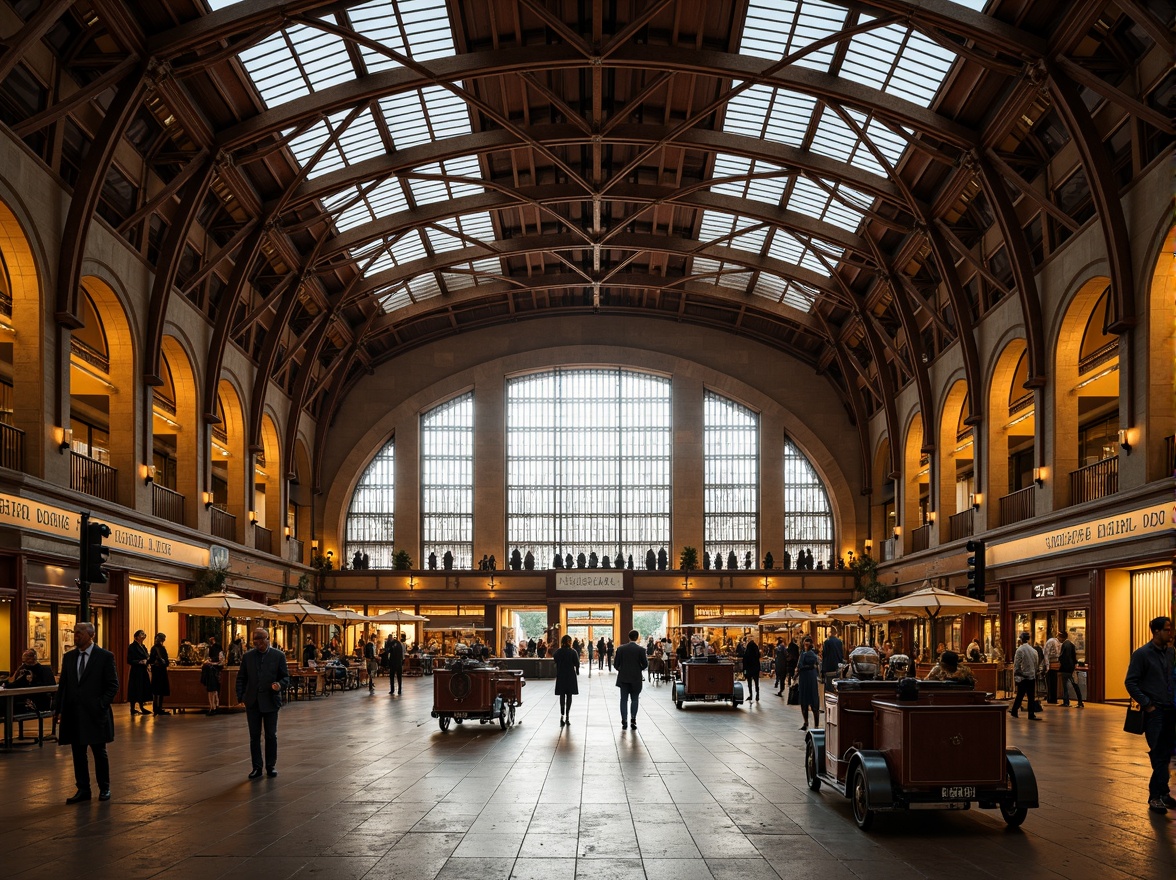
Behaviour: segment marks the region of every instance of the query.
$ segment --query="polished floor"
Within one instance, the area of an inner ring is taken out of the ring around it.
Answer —
[[[1041,804],[1018,831],[1008,831],[995,811],[882,814],[869,834],[858,832],[847,801],[826,788],[816,795],[805,788],[798,713],[765,688],[762,702],[738,708],[699,704],[675,711],[666,686],[645,686],[638,731],[620,731],[614,678],[607,673],[583,676],[570,727],[561,728],[551,682],[530,682],[514,729],[466,724],[443,734],[430,716],[432,679],[406,679],[404,697],[357,691],[290,705],[281,713],[279,777],[251,782],[244,715],[130,718],[126,706],[117,706],[117,740],[112,744],[113,800],[66,806],[63,800],[74,791],[69,750],[49,744],[0,755],[0,877],[148,878],[291,877],[503,880],[507,878],[697,880],[701,878],[871,878],[1013,878],[1089,880],[1172,877],[1176,861],[1176,814],[1151,815],[1144,804],[1148,767],[1142,739],[1121,733],[1122,708],[1092,705],[1083,710],[1047,707],[1043,723],[1009,719],[1009,739],[1030,757],[1041,789]]]

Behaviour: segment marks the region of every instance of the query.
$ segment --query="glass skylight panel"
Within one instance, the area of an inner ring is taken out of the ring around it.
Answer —
[[[748,243],[758,235],[761,247],[766,229],[751,230],[744,235],[734,235],[741,230],[748,230],[758,225],[760,221],[715,211],[704,210],[700,224],[699,240],[703,242],[712,242],[722,246],[740,247],[744,249],[758,250],[758,248],[750,247]],[[735,244],[736,240],[744,240],[744,244]]]
[[[774,89],[765,85],[756,85],[740,93],[728,103],[724,119],[723,131],[760,138],[796,147],[801,147],[815,106],[815,98],[783,89]]]
[[[491,258],[458,265],[442,272],[444,283],[451,290],[458,290],[470,288],[495,281],[502,274],[501,263],[497,258]]]
[[[378,302],[385,313],[391,313],[401,308],[407,307],[413,303],[406,285],[401,285],[390,292],[383,295],[377,295]]]
[[[416,276],[408,281],[407,286],[413,300],[417,302],[440,295],[441,291],[435,273],[429,272]]]
[[[955,58],[953,54],[920,34],[898,25],[891,25],[856,35],[850,42],[840,72],[841,76],[924,106],[929,106]]]
[[[390,178],[373,187],[366,187],[355,186],[331,195],[323,199],[323,206],[334,215],[336,230],[342,232],[384,216],[408,210],[408,204],[400,181],[394,178]]]
[[[792,280],[783,278],[770,272],[761,272],[758,278],[756,286],[752,293],[778,303],[790,306],[804,312],[810,312],[817,295],[813,289]]]
[[[715,178],[754,178],[739,180],[722,180],[711,187],[711,191],[741,198],[746,198],[773,205],[779,205],[789,180],[789,172],[778,166],[764,162],[727,154],[717,154],[714,173]],[[755,178],[754,175],[777,174],[777,177]]]
[[[454,55],[453,40],[445,0],[373,0],[349,9],[347,14],[356,31],[398,53],[419,61]],[[386,55],[365,47],[360,48],[368,73],[399,67],[399,63]]]
[[[751,277],[751,273],[742,267],[703,257],[694,257],[692,274],[699,277],[694,280],[703,284],[710,283],[720,287],[742,291],[746,289]]]
[[[803,267],[823,276],[829,276],[829,271],[813,251],[813,247],[819,247],[821,253],[831,262],[835,262],[844,253],[842,249],[824,242],[809,243],[784,230],[777,229],[768,250],[768,256],[795,265]]]
[[[370,157],[383,154],[386,150],[370,111],[365,110],[355,118],[324,153],[307,175],[311,179],[344,166],[354,164]],[[316,123],[300,135],[290,141],[289,146],[299,166],[306,167],[325,143],[345,122],[348,112],[343,111]]]
[[[407,182],[415,202],[419,205],[431,204],[482,193],[485,188],[479,183],[480,171],[476,157],[466,156],[412,169],[414,174],[465,179],[450,180],[409,178]]]
[[[336,35],[303,25],[294,25],[241,52],[239,57],[267,107],[275,107],[311,93],[354,79],[356,74],[343,40]]]
[[[469,133],[471,129],[468,109],[464,101],[448,90],[434,85],[420,90],[387,96],[379,100],[379,105],[389,128],[396,149],[402,150],[412,146]]]
[[[847,13],[845,8],[813,0],[752,0],[748,7],[739,53],[774,60],[779,60],[835,33],[843,27]],[[827,72],[837,44],[830,44],[797,60],[797,64]]]
[[[886,172],[867,146],[841,118],[827,107],[823,112],[812,142],[813,152],[850,164],[862,170],[881,176],[886,176]],[[847,110],[847,114],[866,135],[892,167],[896,165],[906,145],[905,141],[877,120],[867,121],[865,114]]]
[[[798,176],[789,199],[788,209],[831,223],[849,231],[856,231],[864,215],[863,208],[869,204],[869,200],[857,192],[830,181],[822,181],[823,187],[806,178]]]
[[[431,226],[426,230],[430,243],[436,252],[446,252],[474,246],[474,242],[483,242],[493,240],[493,230],[491,218],[486,211],[453,218],[448,218]]]

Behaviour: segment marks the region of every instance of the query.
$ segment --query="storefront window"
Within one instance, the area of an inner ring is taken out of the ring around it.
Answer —
[[[39,663],[49,663],[52,656],[52,625],[50,607],[46,605],[30,605],[28,616],[28,627],[30,647],[37,652]]]
[[[1086,619],[1087,615],[1085,610],[1067,612],[1065,628],[1069,638],[1075,646],[1077,658],[1080,663],[1086,663]]]

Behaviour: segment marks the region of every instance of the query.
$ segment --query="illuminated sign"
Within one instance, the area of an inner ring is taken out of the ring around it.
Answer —
[[[624,591],[624,577],[623,572],[614,571],[586,570],[555,572],[555,590],[560,591]]]
[[[93,521],[104,522],[110,526],[111,534],[106,543],[112,550],[197,567],[207,567],[209,563],[209,548],[178,541],[166,535],[121,524],[107,517],[99,515],[93,517]],[[55,507],[38,501],[0,492],[0,525],[51,535],[75,542],[79,540],[80,514],[76,511]]]
[[[1166,503],[1045,531],[1007,542],[987,543],[987,561],[989,565],[1000,565],[1122,540],[1140,538],[1171,531],[1173,527],[1171,506]]]

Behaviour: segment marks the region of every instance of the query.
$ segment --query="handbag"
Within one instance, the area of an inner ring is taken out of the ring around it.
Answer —
[[[1144,734],[1146,725],[1145,715],[1138,703],[1132,700],[1127,709],[1123,730],[1131,734],[1140,735]]]
[[[789,686],[786,704],[791,705],[799,705],[800,701],[799,694],[799,687],[796,683]]]

